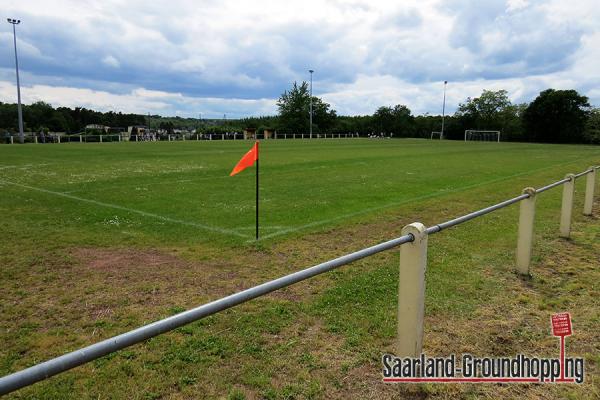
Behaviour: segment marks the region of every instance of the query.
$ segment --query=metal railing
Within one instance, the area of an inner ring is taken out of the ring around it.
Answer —
[[[534,199],[536,194],[567,183],[574,185],[575,179],[587,175],[586,195],[584,209],[584,214],[591,215],[596,171],[599,167],[595,166],[576,175],[570,174],[564,179],[538,189],[527,188],[522,195],[427,228],[418,222],[405,226],[400,237],[345,255],[242,291],[209,303],[133,330],[0,378],[0,395],[6,394],[148,339],[264,295],[367,257],[402,245],[400,259],[399,310],[398,338],[400,353],[404,356],[420,354],[422,346],[424,295],[424,279],[427,251],[427,236],[509,206],[527,199]],[[531,240],[522,240],[522,225],[529,224],[532,232],[533,214],[529,208],[522,206],[519,224],[519,244],[518,253],[521,254],[522,246],[530,246],[524,250],[529,259],[525,260],[527,268],[519,267],[519,272],[528,274],[531,252]],[[571,208],[573,198],[563,194],[563,214]],[[565,199],[570,200],[570,204],[565,205]],[[563,218],[561,218],[561,237],[562,231]],[[525,229],[525,234],[533,234]]]

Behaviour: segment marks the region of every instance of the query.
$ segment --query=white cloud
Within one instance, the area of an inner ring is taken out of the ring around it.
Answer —
[[[44,101],[56,106],[65,106],[69,107],[80,106],[108,111],[108,110],[144,113],[158,111],[168,106],[168,103],[160,101],[155,98],[149,98],[138,96],[134,93],[122,95],[115,94],[103,91],[96,91],[89,89],[81,88],[41,85],[35,85],[31,86],[21,86],[22,101],[25,103],[32,103],[38,101]],[[14,102],[16,87],[14,84],[0,81],[0,100],[4,102]]]
[[[527,0],[508,0],[507,3],[507,11],[517,11],[517,10],[525,8],[529,4]]]
[[[271,99],[201,98],[184,96],[180,93],[170,93],[139,88],[125,94],[119,94],[82,88],[41,85],[21,86],[22,101],[26,104],[41,101],[47,102],[56,107],[84,107],[102,111],[110,111],[145,114],[149,112],[155,114],[189,116],[197,116],[200,112],[206,118],[219,118],[226,114],[232,118],[236,118],[251,115],[273,115],[276,110],[275,101]],[[0,80],[0,102],[14,102],[16,94],[16,85]]]
[[[110,67],[118,68],[120,67],[120,63],[114,56],[110,55],[108,55],[102,59],[102,63]]]
[[[18,33],[24,91],[30,99],[41,99],[54,104],[168,114],[177,111],[191,115],[210,111],[214,116],[275,113],[275,99],[296,80],[308,80],[308,68],[315,69],[315,93],[333,104],[340,114],[366,114],[385,104],[406,103],[415,113],[440,113],[442,82],[449,79],[449,106],[479,94],[482,89],[507,89],[515,102],[528,100],[547,87],[578,89],[599,105],[600,59],[600,10],[595,1],[528,0],[404,0],[400,3],[381,0],[305,0],[248,2],[240,0],[168,0],[150,2],[139,0],[53,0],[31,0],[6,4],[5,13],[22,19]],[[0,47],[0,72],[14,68],[10,46]],[[14,96],[5,89],[13,84],[6,76],[0,76],[2,101],[10,101]],[[7,23],[0,26],[0,43],[13,39]]]

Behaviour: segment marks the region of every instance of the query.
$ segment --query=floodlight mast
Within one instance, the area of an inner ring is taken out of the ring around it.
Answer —
[[[310,100],[309,121],[309,135],[310,139],[312,139],[313,133],[313,122],[312,124],[313,115],[312,90],[313,74],[314,70],[310,69],[309,71],[310,75]]]
[[[13,25],[13,32],[14,50],[15,56],[16,78],[17,84],[18,106],[18,113],[19,135],[19,141],[22,145],[24,142],[24,134],[23,123],[22,110],[20,88],[19,69],[18,64],[18,60],[16,38],[16,25],[20,24],[21,20],[7,18],[8,22]]]
[[[441,130],[440,139],[443,139],[444,135],[444,131],[445,115],[445,111],[446,91],[446,86],[448,82],[446,79],[444,82],[443,100],[442,119],[442,125]]]

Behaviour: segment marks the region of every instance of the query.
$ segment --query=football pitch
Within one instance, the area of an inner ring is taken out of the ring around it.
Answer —
[[[233,177],[229,177],[230,170],[250,146],[249,142],[209,142],[76,144],[0,147],[0,184],[3,213],[22,230],[27,227],[45,235],[77,237],[81,245],[90,236],[107,244],[116,239],[167,244],[209,242],[217,245],[242,243],[254,240],[255,168]],[[529,177],[531,185],[547,183],[537,178],[552,170],[554,180],[561,179],[565,172],[582,170],[598,159],[598,149],[594,147],[500,143],[444,142],[420,140],[355,140],[284,141],[264,141],[261,146],[260,219],[262,241],[277,240],[334,227],[348,222],[364,220],[374,215],[428,199],[442,199],[449,194],[489,185],[490,191],[510,185],[515,178]],[[521,188],[514,185],[514,193],[518,194]]]
[[[261,141],[260,168],[261,240],[254,242],[255,168],[249,168],[231,178],[228,173],[253,144],[249,141],[208,141],[0,146],[0,203],[2,240],[0,247],[0,377],[10,373],[303,268],[397,237],[405,224],[418,221],[430,226],[513,197],[526,187],[541,187],[600,163],[600,148],[595,146],[415,140],[326,139]],[[555,354],[557,341],[548,334],[550,314],[570,310],[575,326],[567,351],[586,358],[586,382],[581,385],[386,385],[381,382],[381,353],[394,351],[397,318],[398,250],[387,251],[273,293],[112,354],[13,393],[9,398],[148,399],[228,398],[233,399],[418,398],[596,398],[599,394],[597,345],[600,341],[599,201],[591,218],[581,215],[584,180],[577,180],[571,240],[557,239],[562,190],[557,188],[540,194],[536,201],[535,239],[531,278],[517,277],[514,264],[519,206],[511,206],[430,237],[426,278],[424,352],[437,356],[466,352],[478,355]]]

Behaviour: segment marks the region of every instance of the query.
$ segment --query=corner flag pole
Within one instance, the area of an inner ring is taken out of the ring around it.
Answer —
[[[259,142],[257,140],[256,145],[257,145],[256,166],[256,207],[255,205],[256,213],[256,240],[260,239],[259,238],[259,155],[258,146]]]
[[[235,166],[233,170],[231,171],[230,176],[233,176],[256,163],[256,203],[255,207],[256,215],[256,240],[260,239],[259,238],[259,141],[257,140],[254,145],[240,160]]]

